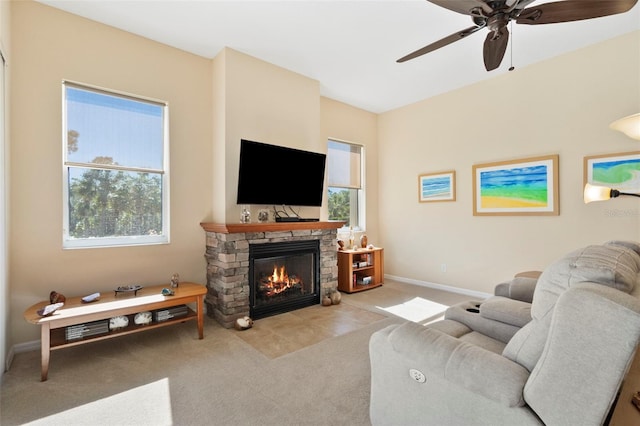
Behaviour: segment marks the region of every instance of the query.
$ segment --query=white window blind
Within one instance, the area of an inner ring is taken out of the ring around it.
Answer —
[[[361,158],[362,146],[329,140],[328,143],[328,186],[331,187],[357,189],[361,189]]]
[[[169,242],[168,107],[166,102],[154,100],[63,81],[63,248],[73,248],[146,244],[161,244]]]

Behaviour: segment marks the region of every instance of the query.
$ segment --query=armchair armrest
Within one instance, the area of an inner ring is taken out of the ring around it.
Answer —
[[[499,296],[493,296],[484,301],[480,306],[480,315],[485,318],[509,324],[518,327],[522,327],[531,321],[531,304],[529,303]]]
[[[512,280],[497,285],[494,290],[494,295],[530,303],[532,302],[534,292],[540,272],[534,271],[517,274]]]
[[[500,355],[460,340],[436,330],[410,322],[408,322],[393,329],[388,335],[388,341],[396,352],[405,358],[427,377],[436,375],[455,385],[481,395],[508,407],[524,406],[523,390],[530,373],[525,368]]]

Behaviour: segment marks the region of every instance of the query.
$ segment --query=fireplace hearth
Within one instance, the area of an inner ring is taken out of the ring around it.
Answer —
[[[297,309],[319,303],[320,298],[319,285],[319,243],[316,239],[306,241],[298,241],[258,244],[251,244],[249,248],[249,277],[250,299],[250,317],[256,319]]]
[[[315,241],[319,246],[319,258],[315,258],[313,269],[315,275],[306,278],[307,269],[300,270],[297,265],[285,265],[288,277],[302,278],[302,284],[289,284],[289,288],[280,284],[273,286],[288,296],[293,296],[296,292],[302,296],[303,303],[320,303],[320,296],[336,290],[338,273],[336,232],[343,222],[321,222],[272,223],[237,223],[231,224],[201,223],[206,235],[207,285],[208,290],[205,301],[207,315],[215,319],[226,328],[232,328],[239,317],[253,315],[253,303],[250,299],[252,276],[250,276],[250,246],[261,246],[266,244],[308,241]],[[276,309],[272,306],[273,302],[283,302],[277,296],[269,299],[269,304],[258,309],[257,316],[266,316],[281,312],[285,309],[297,309],[301,300],[286,302]],[[274,266],[272,262],[262,275],[273,274]],[[312,278],[314,290],[310,288]],[[290,302],[294,307],[287,306]]]

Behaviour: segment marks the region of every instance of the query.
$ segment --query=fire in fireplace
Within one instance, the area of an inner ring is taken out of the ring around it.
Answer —
[[[307,241],[298,241],[250,245],[249,252],[250,268],[249,272],[250,300],[250,315],[255,319],[297,309],[319,303],[320,270],[319,259],[319,243],[316,239]]]
[[[304,283],[302,282],[301,278],[294,274],[290,276],[289,275],[286,270],[286,266],[280,266],[276,264],[273,269],[273,274],[259,278],[258,289],[258,298],[264,299],[278,296],[279,295],[302,292]]]

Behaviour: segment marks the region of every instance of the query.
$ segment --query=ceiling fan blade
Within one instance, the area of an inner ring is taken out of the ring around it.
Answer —
[[[548,3],[524,9],[516,19],[516,23],[533,25],[542,24],[568,22],[596,18],[627,12],[639,1],[637,0],[613,0],[595,1],[573,0],[566,0],[564,1]]]
[[[482,25],[470,27],[446,37],[426,46],[411,53],[397,60],[396,62],[401,63],[406,61],[423,55],[462,39],[476,32],[485,26],[484,24]]]
[[[479,30],[485,27],[484,25],[480,25],[475,27],[470,27],[463,30],[441,39],[422,48],[408,54],[397,60],[396,62],[401,63],[433,51],[440,48],[469,36]]]
[[[485,12],[486,16],[493,12],[493,8],[486,3],[480,0],[426,0],[439,6],[462,14],[468,15],[472,15],[471,10],[481,10]]]
[[[514,9],[521,10],[525,9],[528,5],[529,4],[535,1],[536,0],[517,0],[514,2],[516,3],[507,1],[506,5],[507,5],[509,11],[513,10]]]
[[[484,44],[484,54],[483,52],[485,67],[488,72],[489,71],[496,69],[501,63],[505,53],[509,37],[509,33],[506,26],[503,26],[488,34]]]

